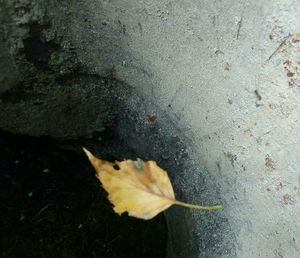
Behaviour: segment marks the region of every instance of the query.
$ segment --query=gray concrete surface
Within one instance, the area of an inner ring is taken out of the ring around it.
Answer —
[[[236,257],[300,257],[300,223],[298,217],[300,213],[299,197],[300,193],[299,124],[300,109],[299,100],[299,59],[300,5],[299,1],[153,1],[114,0],[116,1],[86,1],[81,5],[80,12],[72,12],[70,20],[73,25],[70,35],[76,47],[80,48],[83,42],[88,42],[85,48],[78,52],[79,59],[98,73],[103,74],[114,68],[116,77],[132,85],[146,96],[150,96],[160,108],[173,115],[173,119],[194,145],[194,159],[199,161],[207,168],[207,172],[218,182],[220,193],[224,199],[225,210],[235,236]],[[185,174],[188,184],[197,185],[197,172],[191,177]],[[84,16],[89,9],[89,21],[84,24],[73,21]],[[203,257],[213,257],[212,253],[205,255],[205,251],[199,250]],[[89,33],[81,34],[82,27]],[[193,201],[197,202],[198,198],[194,196]]]
[[[179,171],[171,171],[179,196],[191,202],[208,204],[218,201],[224,205],[224,211],[209,214],[175,209],[168,213],[172,243],[169,252],[175,257],[300,257],[300,203],[300,161],[299,157],[300,79],[299,65],[300,51],[300,4],[298,0],[252,1],[233,0],[229,1],[183,1],[86,0],[82,1],[52,1],[47,7],[35,6],[38,10],[44,9],[52,23],[43,40],[54,38],[64,53],[70,41],[76,55],[75,59],[82,68],[81,73],[97,75],[100,79],[110,77],[129,85],[132,90],[128,95],[119,93],[127,100],[119,110],[120,124],[120,136],[144,156],[147,151],[145,143],[149,134],[142,133],[147,129],[147,124],[142,118],[155,112],[159,121],[158,131],[162,135],[177,136],[185,147],[188,155]],[[28,113],[15,117],[13,123],[8,119],[31,100],[26,100],[17,108],[14,103],[1,104],[1,112],[5,109],[6,115],[1,115],[1,128],[24,133],[39,134],[41,128],[52,128],[52,123],[31,116],[26,120],[34,126],[26,127],[21,123]],[[102,107],[89,119],[81,118],[77,120],[81,129],[72,131],[72,127],[67,126],[41,132],[57,137],[72,137],[89,135],[88,130],[96,130],[107,116],[102,116]],[[1,85],[1,92],[7,92],[16,86],[14,78],[8,78]],[[100,115],[100,123],[88,128],[88,124]],[[137,120],[128,118],[129,110],[134,111]],[[158,145],[149,152],[156,154],[161,151]],[[85,106],[90,101],[83,101],[79,107]],[[55,81],[48,89],[58,86]],[[11,68],[16,64],[10,58]],[[6,49],[13,49],[10,42]],[[72,72],[76,74],[76,69],[72,67]],[[59,107],[55,114],[60,115]],[[172,158],[166,158],[172,163]]]

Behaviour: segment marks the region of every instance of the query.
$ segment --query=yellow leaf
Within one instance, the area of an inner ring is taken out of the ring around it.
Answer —
[[[103,188],[108,192],[108,198],[114,206],[114,211],[120,215],[126,211],[131,216],[147,220],[153,218],[159,213],[165,210],[174,204],[192,208],[208,210],[213,210],[222,208],[222,206],[202,206],[185,203],[176,200],[172,186],[167,173],[157,165],[155,161],[149,161],[145,162],[140,159],[136,161],[128,160],[112,163],[104,160],[98,159],[92,155],[89,151],[84,148],[85,152],[96,171],[96,175],[102,184]]]

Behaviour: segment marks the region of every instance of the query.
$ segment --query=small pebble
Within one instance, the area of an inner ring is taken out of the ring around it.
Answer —
[[[22,214],[20,217],[19,221],[23,221],[25,218],[26,217]]]
[[[45,173],[49,173],[51,171],[47,168],[45,168],[45,170],[44,168],[42,172]]]

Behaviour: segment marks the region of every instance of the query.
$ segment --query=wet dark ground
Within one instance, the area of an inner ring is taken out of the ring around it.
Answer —
[[[145,221],[129,217],[127,215],[119,216],[113,212],[111,204],[106,200],[106,194],[95,177],[93,169],[82,152],[65,148],[60,142],[47,138],[40,138],[25,136],[18,136],[0,131],[0,257],[18,258],[53,257],[73,258],[77,257],[142,258],[156,258],[165,257],[167,231],[164,216],[160,215],[153,220]],[[72,142],[79,149],[81,144]]]

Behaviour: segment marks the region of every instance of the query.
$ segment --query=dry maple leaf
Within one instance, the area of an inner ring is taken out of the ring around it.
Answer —
[[[114,211],[120,215],[125,212],[129,212],[127,215],[147,220],[153,218],[159,213],[165,210],[174,204],[192,208],[208,210],[213,210],[222,208],[222,206],[204,206],[194,205],[178,201],[175,198],[174,191],[168,176],[167,172],[162,169],[153,161],[149,161],[145,162],[140,159],[136,161],[128,160],[112,163],[104,160],[98,159],[92,155],[93,154],[84,148],[85,152],[96,171],[96,175],[102,184],[103,188],[108,192],[108,198],[114,206]]]

